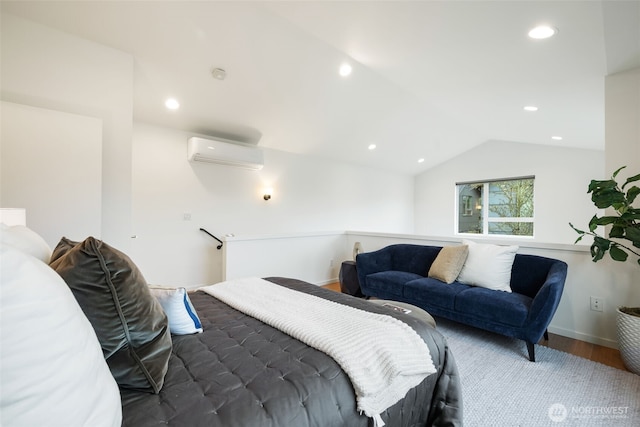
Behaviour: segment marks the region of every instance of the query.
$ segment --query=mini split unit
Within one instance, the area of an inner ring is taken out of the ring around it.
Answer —
[[[263,153],[261,149],[254,147],[219,139],[212,139],[196,137],[192,137],[188,139],[188,160],[195,162],[203,162],[221,164],[253,170],[262,170],[264,163]]]

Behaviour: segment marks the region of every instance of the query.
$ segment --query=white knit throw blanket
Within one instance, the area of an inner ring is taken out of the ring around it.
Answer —
[[[371,313],[280,286],[259,278],[243,278],[208,286],[200,289],[242,312],[262,321],[331,356],[349,376],[356,393],[358,410],[374,420],[374,425],[380,427],[384,425],[380,414],[405,396],[408,391],[420,383],[429,375],[436,372],[428,347],[421,337],[408,325],[390,316]]]

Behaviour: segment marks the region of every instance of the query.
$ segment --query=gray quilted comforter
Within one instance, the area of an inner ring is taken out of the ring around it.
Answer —
[[[163,388],[158,395],[121,389],[124,427],[166,426],[282,427],[331,426],[366,427],[372,425],[371,419],[358,413],[353,389],[348,377],[332,358],[281,332],[232,308],[204,292],[194,292],[190,297],[202,322],[204,333],[173,337],[173,350]],[[434,426],[462,426],[462,410],[461,391],[456,365],[444,338],[433,328],[411,317],[368,302],[293,279],[281,278],[267,278],[275,283],[369,311],[391,315],[405,321],[421,335],[429,347],[437,372],[409,391],[405,398],[381,414],[387,427]]]

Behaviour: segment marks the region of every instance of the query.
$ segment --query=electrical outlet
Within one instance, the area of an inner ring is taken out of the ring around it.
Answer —
[[[591,297],[590,301],[591,303],[590,307],[592,311],[597,311],[602,312],[603,310],[603,301],[601,298],[592,296]]]
[[[191,219],[191,213],[189,212],[184,212],[183,215],[183,220],[186,221],[190,221]]]
[[[330,267],[333,268],[334,266],[334,261],[332,258],[330,261]]]

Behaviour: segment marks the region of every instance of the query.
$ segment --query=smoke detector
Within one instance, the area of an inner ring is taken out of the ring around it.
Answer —
[[[226,72],[224,69],[218,68],[214,68],[212,71],[212,73],[213,77],[219,80],[224,80],[226,77]]]

